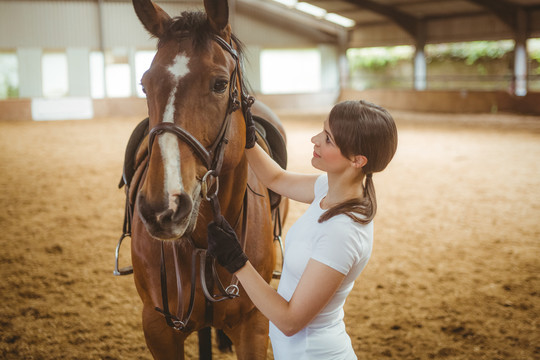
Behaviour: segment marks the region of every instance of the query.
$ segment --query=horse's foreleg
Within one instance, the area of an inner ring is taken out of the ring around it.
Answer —
[[[198,331],[199,360],[212,360],[212,348],[211,327],[206,327]]]
[[[261,312],[254,308],[250,313],[246,314],[244,319],[241,324],[231,330],[225,331],[226,333],[232,340],[238,360],[246,360],[251,359],[258,360],[262,360],[266,359],[268,344],[269,344],[268,335],[269,323],[267,318],[263,316]]]
[[[165,319],[151,306],[145,306],[143,308],[143,328],[146,341],[148,347],[151,352],[154,359],[161,360],[184,360],[184,342],[186,335],[180,332],[177,332],[169,327],[166,323]]]

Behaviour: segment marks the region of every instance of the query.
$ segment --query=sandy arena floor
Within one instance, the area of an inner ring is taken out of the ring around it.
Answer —
[[[371,261],[359,279],[346,305],[346,323],[359,359],[540,359],[540,117],[524,117],[505,115],[451,115],[415,114],[394,112],[399,129],[400,143],[396,157],[386,171],[374,176],[378,197],[375,246]],[[32,122],[0,122],[0,173],[0,359],[151,359],[143,338],[140,317],[141,304],[131,277],[113,277],[114,251],[121,229],[123,213],[123,191],[117,189],[125,144],[138,119],[105,119],[96,121]],[[289,169],[310,172],[311,138],[321,127],[324,116],[313,114],[282,114],[289,140]],[[293,202],[285,231],[306,207]],[[197,359],[196,336],[188,338],[187,359]],[[235,359],[232,354],[226,355],[215,353],[217,359]],[[127,245],[123,250],[123,264],[129,263]]]

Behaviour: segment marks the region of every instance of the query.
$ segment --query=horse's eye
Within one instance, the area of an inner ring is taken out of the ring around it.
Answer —
[[[217,80],[216,80],[213,87],[213,91],[217,93],[222,93],[226,90],[228,85],[228,81],[227,80],[219,79]]]

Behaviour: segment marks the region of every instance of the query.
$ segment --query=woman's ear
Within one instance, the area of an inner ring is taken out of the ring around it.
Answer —
[[[368,160],[365,156],[361,155],[356,155],[352,158],[351,162],[352,166],[356,168],[361,168],[365,166],[367,164]]]

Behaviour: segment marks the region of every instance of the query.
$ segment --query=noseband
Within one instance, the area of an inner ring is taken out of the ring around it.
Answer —
[[[208,172],[201,178],[201,196],[211,203],[215,221],[222,214],[217,196],[219,185],[218,177],[222,166],[225,146],[228,142],[226,135],[231,122],[232,114],[240,108],[240,101],[242,102],[244,119],[251,117],[250,107],[254,103],[254,98],[241,92],[240,99],[237,84],[239,77],[239,57],[237,51],[223,39],[217,35],[213,38],[220,46],[232,56],[235,62],[235,66],[230,78],[229,87],[229,101],[227,110],[219,132],[211,146],[207,148],[196,138],[185,129],[173,123],[161,122],[151,129],[149,133],[148,159],[150,159],[152,147],[156,137],[167,132],[175,135],[190,147],[206,168]],[[212,295],[206,282],[206,261],[208,257],[205,249],[197,249],[190,238],[191,244],[194,248],[192,255],[191,284],[189,308],[182,319],[170,313],[168,304],[167,281],[165,266],[164,242],[161,243],[161,286],[163,309],[155,308],[165,317],[167,324],[175,330],[184,331],[187,325],[193,309],[194,303],[196,272],[196,262],[197,254],[200,258],[200,271],[201,283],[205,297],[210,303],[237,297],[239,292],[237,278],[226,288],[222,285],[215,268],[215,259],[211,259],[211,269],[214,281],[221,295]],[[183,307],[181,305],[182,291],[176,243],[173,243],[173,249],[176,271],[179,313],[184,314]],[[245,242],[247,219],[247,194],[244,194],[244,201],[242,209],[242,232],[241,245],[245,246]],[[214,187],[212,193],[208,193],[210,180],[212,178]]]

